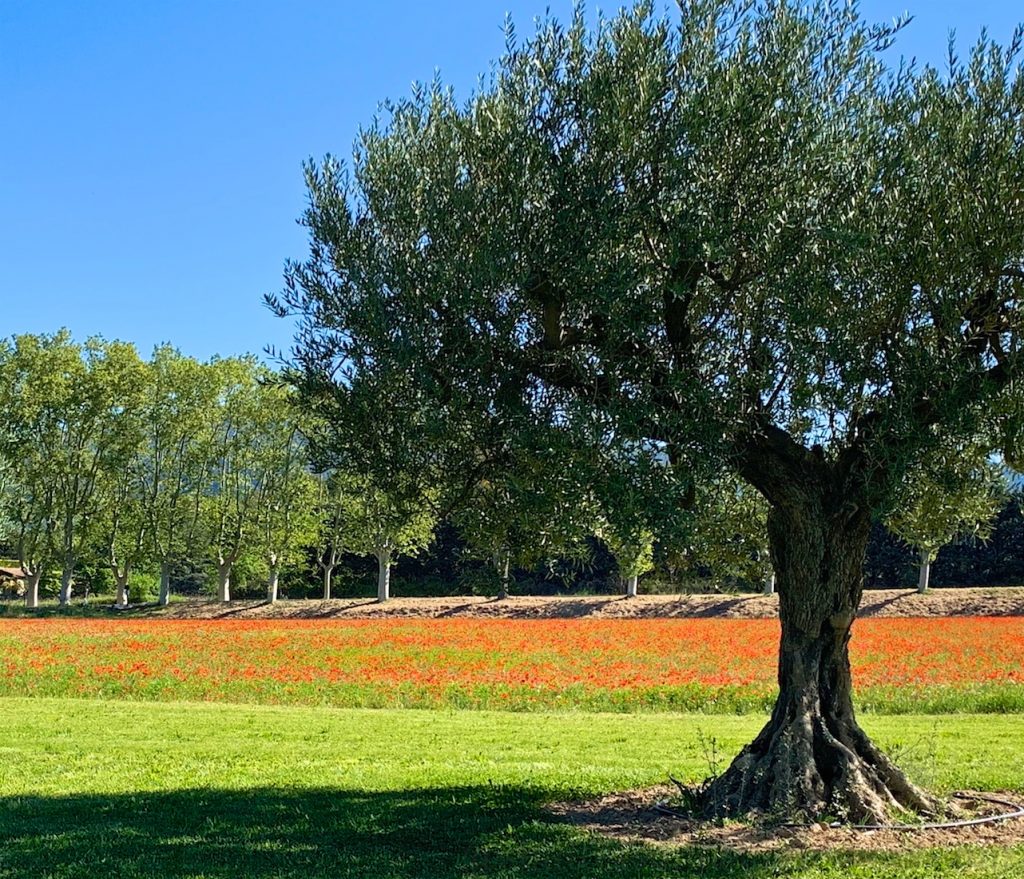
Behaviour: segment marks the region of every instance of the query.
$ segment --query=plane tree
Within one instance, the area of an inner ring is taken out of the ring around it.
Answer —
[[[402,556],[412,556],[427,548],[432,540],[437,521],[431,497],[426,495],[416,496],[394,494],[364,476],[349,475],[340,495],[341,502],[339,517],[342,524],[342,549],[353,554],[374,556],[378,563],[377,600],[382,603],[391,599],[391,570],[395,561]]]
[[[854,4],[692,0],[664,17],[643,3],[589,29],[581,13],[566,27],[550,20],[525,44],[510,38],[506,54],[468,102],[437,82],[396,103],[360,137],[351,168],[330,157],[307,167],[309,256],[287,269],[285,290],[270,304],[299,318],[296,365],[326,382],[340,370],[388,369],[430,401],[438,419],[513,409],[621,447],[659,443],[680,486],[727,469],[759,492],[768,506],[767,532],[780,598],[779,695],[764,729],[705,791],[706,812],[728,816],[756,811],[881,821],[892,811],[935,812],[939,801],[916,786],[869,738],[856,721],[848,654],[870,524],[891,514],[908,471],[955,437],[1002,436],[1022,369],[1020,300],[1024,275],[1024,83],[1019,68],[1021,33],[1005,48],[983,38],[964,60],[951,56],[948,66],[889,65],[883,56],[904,24],[865,24]]]
[[[290,393],[283,386],[271,385],[262,391],[261,434],[258,439],[259,452],[255,469],[257,489],[255,540],[267,569],[267,600],[274,603],[278,597],[279,574],[283,566],[294,564],[302,558],[305,550],[316,541],[321,524],[317,521],[319,484],[315,476],[309,471],[306,443],[300,427],[300,418]]]
[[[140,472],[143,519],[148,553],[160,572],[159,604],[169,604],[174,566],[194,556],[199,548],[202,519],[202,502],[210,474],[221,384],[217,364],[203,363],[183,355],[171,346],[163,345],[156,348],[149,363],[150,375],[141,409],[143,426]]]
[[[655,542],[674,542],[691,531],[694,511],[694,486],[690,481],[678,479],[659,444],[627,444],[620,447],[598,435],[592,443],[590,456],[574,453],[576,469],[585,471],[578,476],[593,499],[594,532],[605,544],[613,556],[627,597],[637,596],[639,577],[654,568]]]
[[[333,574],[341,559],[345,522],[345,500],[346,480],[335,472],[316,474],[317,487],[315,505],[315,515],[317,523],[316,544],[316,563],[322,578],[322,599],[329,600],[332,596]]]
[[[283,391],[272,382],[269,373],[251,357],[224,359],[211,364],[217,388],[216,413],[205,458],[207,467],[199,504],[199,532],[216,566],[217,596],[222,603],[230,601],[232,572],[244,553],[256,548],[262,529],[266,535],[266,515],[268,483],[277,479],[275,459],[283,449],[286,457],[295,451],[284,444],[292,437],[288,430],[281,436],[279,420],[289,402]],[[273,538],[276,527],[271,524],[269,537]]]
[[[921,465],[908,473],[898,504],[885,523],[891,531],[917,550],[919,558],[918,592],[924,593],[929,587],[931,565],[942,547],[957,539],[988,539],[997,516],[1009,498],[1009,486],[1004,467],[990,456],[984,446],[968,443],[934,451]]]

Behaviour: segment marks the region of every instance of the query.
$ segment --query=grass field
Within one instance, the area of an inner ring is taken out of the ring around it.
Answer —
[[[765,877],[956,877],[1004,879],[1024,874],[1024,849],[960,849],[893,854],[787,852],[757,855],[612,842],[550,820],[542,808],[548,801],[661,782],[669,771],[696,779],[708,770],[699,738],[713,736],[727,754],[753,735],[762,718],[657,714],[638,716],[492,712],[404,711],[0,698],[6,733],[0,761],[0,877],[226,877],[505,877],[509,879],[639,877]],[[1024,719],[1015,716],[869,717],[866,727],[934,788],[1024,788]]]
[[[900,854],[784,851],[766,854],[617,842],[556,822],[545,804],[664,782],[669,774],[697,781],[710,773],[709,741],[723,764],[757,732],[772,696],[777,623],[771,620],[550,620],[170,621],[49,618],[0,620],[0,877],[170,877],[182,879],[337,877],[504,877],[510,879],[807,877],[1008,879],[1024,874],[1024,847],[933,849]],[[858,620],[852,654],[865,726],[919,782],[940,792],[964,788],[1024,790],[1024,623],[1020,618]]]
[[[160,700],[220,701],[351,707],[477,708],[510,710],[691,711],[734,713],[768,710],[774,698],[779,623],[768,619],[511,620],[507,619],[257,620],[50,619],[0,619],[0,695],[79,696]],[[859,708],[878,713],[1024,713],[1024,617],[946,619],[859,619],[850,650]]]

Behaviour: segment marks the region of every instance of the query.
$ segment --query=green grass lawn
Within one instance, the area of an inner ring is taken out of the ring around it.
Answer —
[[[669,772],[696,779],[708,771],[700,739],[714,737],[726,758],[752,735],[762,720],[755,716],[531,714],[355,710],[167,703],[129,703],[47,699],[0,699],[5,734],[0,745],[0,877],[424,877],[507,877],[513,879],[592,877],[919,877],[948,876],[1002,879],[1024,875],[1024,849],[924,851],[903,855],[777,853],[758,856],[612,842],[547,819],[542,805],[547,801],[661,782]],[[865,726],[922,781],[940,790],[967,787],[1024,789],[1024,717],[990,716],[868,717]]]

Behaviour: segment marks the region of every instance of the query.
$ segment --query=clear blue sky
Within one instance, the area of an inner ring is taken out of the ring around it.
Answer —
[[[196,357],[253,351],[290,342],[291,328],[262,307],[262,293],[279,290],[284,259],[305,255],[305,237],[294,221],[304,207],[301,161],[329,152],[347,156],[357,129],[371,119],[380,100],[406,94],[412,81],[430,78],[436,68],[464,97],[501,48],[503,13],[511,11],[521,37],[532,31],[533,17],[549,5],[556,15],[569,16],[570,0],[381,0],[359,3],[342,0],[0,0],[0,335],[70,328],[79,337],[97,333],[136,342],[145,354],[159,341],[170,341]],[[868,18],[887,21],[907,9],[917,17],[898,47],[903,54],[941,62],[949,28],[956,28],[961,47],[973,42],[983,26],[1004,43],[1024,11],[1016,0],[866,0],[861,7]]]

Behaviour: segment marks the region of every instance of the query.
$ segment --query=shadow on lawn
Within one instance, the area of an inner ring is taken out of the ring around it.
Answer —
[[[497,876],[527,879],[586,877],[714,877],[732,879],[778,875],[779,860],[773,856],[745,856],[700,849],[671,850],[643,844],[622,845],[546,819],[537,792],[517,788],[465,787],[374,793],[334,790],[191,790],[123,795],[31,796],[0,798],[0,875],[7,877],[51,876],[156,877],[318,877],[359,876],[405,879],[413,877]]]

